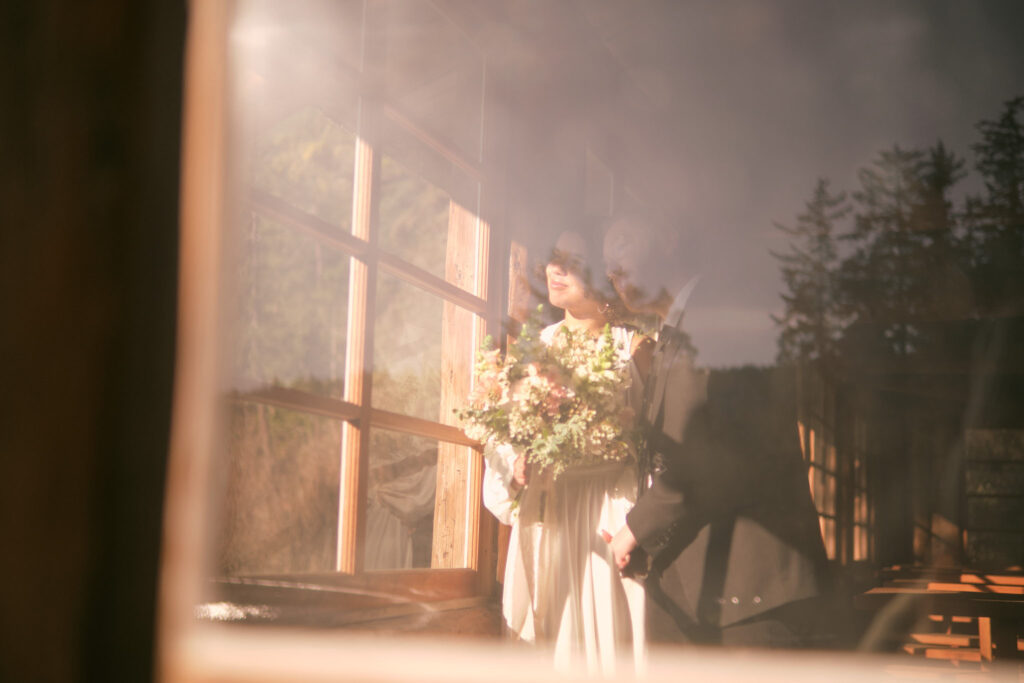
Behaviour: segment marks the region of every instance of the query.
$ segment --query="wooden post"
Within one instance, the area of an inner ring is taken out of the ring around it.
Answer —
[[[979,649],[982,662],[992,662],[992,643],[991,620],[989,617],[983,617],[979,616],[977,619],[979,635]]]
[[[350,260],[350,272],[348,318],[348,335],[345,364],[344,400],[360,406],[359,423],[343,422],[341,452],[337,560],[336,568],[339,572],[351,574],[362,568],[365,530],[365,495],[368,466],[371,401],[371,383],[365,379],[372,370],[373,329],[372,324],[376,274],[376,263],[372,256],[365,261],[352,256]],[[359,136],[355,147],[352,233],[356,238],[373,243],[371,229],[374,199],[372,192],[375,176],[379,175],[379,162],[366,138]]]
[[[433,547],[431,566],[435,568],[476,568],[478,557],[479,532],[481,508],[482,461],[480,453],[469,447],[441,441],[439,445]],[[442,373],[440,423],[456,424],[452,410],[463,405],[471,387],[474,356],[483,338],[484,324],[482,318],[450,302],[445,300],[442,329]],[[487,260],[480,255],[480,244],[487,248],[487,228],[475,214],[453,201],[450,206],[446,261],[446,280],[485,299]]]

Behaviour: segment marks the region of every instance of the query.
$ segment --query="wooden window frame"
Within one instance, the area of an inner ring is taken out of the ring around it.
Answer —
[[[186,210],[190,206],[218,211],[217,229],[229,224],[232,198],[250,211],[281,224],[350,259],[348,320],[344,388],[341,397],[328,397],[281,386],[219,396],[220,400],[269,405],[339,420],[342,426],[338,526],[335,571],[295,577],[277,575],[219,579],[220,585],[299,587],[313,584],[334,589],[372,590],[417,601],[446,601],[491,595],[495,579],[495,524],[482,510],[482,448],[447,417],[469,391],[475,350],[486,335],[500,330],[503,290],[495,284],[504,273],[497,254],[505,246],[482,216],[485,204],[496,206],[500,193],[485,185],[483,159],[469,160],[452,145],[422,128],[393,103],[381,102],[356,72],[344,68],[340,79],[357,84],[350,91],[358,98],[352,194],[352,230],[346,234],[330,223],[260,189],[249,187],[238,196],[226,191],[232,184],[232,171],[224,144],[209,145],[198,152],[196,138],[225,140],[230,110],[225,94],[230,80],[226,35],[234,17],[230,4],[215,3],[220,16],[204,28],[221,33],[192,39],[219,53],[194,56],[195,61],[217,66],[212,78],[204,74],[204,88],[191,86],[203,102],[192,100],[192,127],[204,130],[184,139],[183,196],[182,313],[184,335],[201,326],[218,338],[221,330],[215,319],[199,319],[188,310],[186,280],[220,287],[219,274],[208,271],[224,251],[223,237],[196,233],[195,226],[210,221],[213,214],[191,220]],[[367,571],[362,567],[365,544],[367,483],[370,457],[369,432],[373,429],[383,429],[437,440],[439,447],[432,567]],[[374,135],[385,120],[420,145],[438,164],[449,164],[476,186],[476,206],[463,207],[450,198],[446,277],[426,271],[379,247],[376,240],[382,144]],[[382,271],[442,300],[442,408],[436,422],[372,406],[373,332],[376,279]],[[308,101],[303,103],[331,112],[329,102]],[[486,97],[482,97],[480,115],[483,128]],[[196,178],[204,178],[205,188],[196,187]],[[209,434],[217,433],[218,425],[209,424]]]
[[[494,302],[489,301],[490,225],[479,217],[480,206],[467,211],[450,199],[448,277],[442,279],[378,247],[376,239],[380,152],[365,134],[368,126],[364,121],[357,132],[353,179],[352,234],[339,233],[334,226],[260,190],[250,187],[246,197],[249,209],[307,235],[350,258],[349,314],[343,398],[328,398],[293,389],[274,388],[234,396],[235,400],[263,403],[342,420],[342,442],[336,571],[343,575],[376,574],[362,569],[365,544],[366,476],[369,465],[369,431],[379,428],[438,440],[440,447],[438,470],[438,502],[435,514],[435,543],[431,569],[409,569],[408,585],[422,584],[421,572],[442,569],[477,571],[480,564],[482,458],[479,445],[456,426],[372,407],[374,300],[378,272],[387,273],[441,299],[446,307],[442,348],[443,362],[460,367],[460,383],[447,385],[441,414],[450,413],[468,392],[473,355],[489,329],[496,329],[498,321],[493,318]],[[470,174],[475,182],[482,183],[479,167],[387,106],[381,106],[375,114],[389,117],[431,150]],[[454,598],[486,592],[487,585],[473,586],[458,580],[438,597]],[[469,291],[449,281],[467,264],[452,262],[452,255],[472,263]],[[483,322],[483,326],[458,320],[462,311]],[[451,361],[453,343],[463,355],[461,364]],[[439,545],[460,544],[452,554],[442,552]],[[396,575],[393,570],[382,581],[393,585]],[[364,101],[360,103],[362,119],[371,105]]]
[[[798,428],[800,445],[808,475],[808,481],[822,533],[822,538],[830,561],[845,565],[871,562],[875,557],[874,514],[868,477],[868,460],[865,426],[862,418],[855,414],[849,415],[840,423],[840,399],[835,388],[813,372],[798,373]],[[815,485],[816,474],[827,484],[830,479],[835,493],[829,501],[821,501]],[[863,496],[866,504],[866,519],[860,519],[857,508],[858,496]],[[827,537],[825,527],[830,522],[834,529],[831,539]],[[858,532],[865,534],[865,542],[860,545],[857,539]],[[862,481],[858,481],[857,463],[859,463]]]

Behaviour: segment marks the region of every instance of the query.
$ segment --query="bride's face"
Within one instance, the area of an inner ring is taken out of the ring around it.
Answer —
[[[545,270],[550,303],[558,308],[580,313],[598,311],[599,307],[597,302],[587,297],[585,285],[582,275],[584,264],[585,242],[580,234],[567,232],[562,234],[557,241],[552,257]]]

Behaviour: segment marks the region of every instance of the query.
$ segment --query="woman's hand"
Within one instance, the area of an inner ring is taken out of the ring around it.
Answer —
[[[513,471],[513,479],[519,487],[525,487],[528,479],[527,465],[525,455],[519,455],[515,461]]]
[[[606,531],[602,530],[601,533],[605,541],[611,548],[616,566],[621,571],[625,571],[630,562],[632,553],[638,547],[638,542],[627,525],[624,525],[613,537]]]

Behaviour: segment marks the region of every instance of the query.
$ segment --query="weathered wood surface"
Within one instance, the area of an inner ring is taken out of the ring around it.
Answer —
[[[431,566],[437,568],[466,567],[476,569],[478,561],[481,501],[482,463],[480,453],[465,445],[441,442],[439,448],[433,546]],[[471,387],[474,355],[483,337],[483,320],[472,312],[446,300],[444,304],[442,328],[441,396],[439,422],[451,425],[457,423],[452,410],[463,406]],[[450,205],[446,261],[446,280],[461,289],[486,296],[486,273],[479,274],[478,234],[484,227],[475,213],[452,201]]]
[[[367,323],[373,320],[373,295],[376,274],[373,262],[351,257],[344,389],[343,400],[361,406],[359,423],[347,422],[343,424],[341,453],[337,571],[351,574],[361,568],[365,529],[366,485],[369,447],[370,383],[366,379],[372,370],[373,330]],[[379,173],[379,160],[375,160],[373,149],[364,138],[358,137],[355,150],[352,231],[354,237],[372,243],[371,234],[374,176]]]

